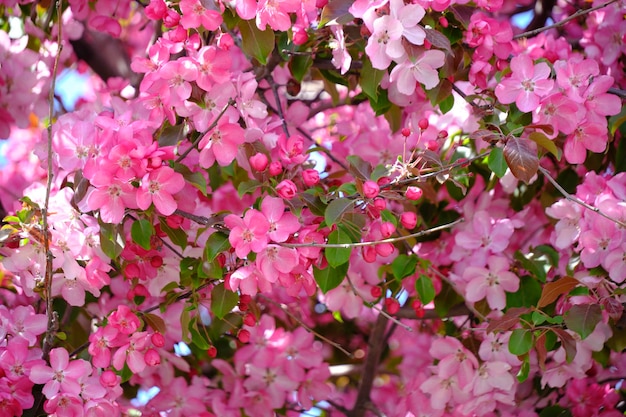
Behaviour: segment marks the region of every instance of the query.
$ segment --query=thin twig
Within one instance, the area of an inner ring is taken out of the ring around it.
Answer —
[[[618,1],[619,0],[610,0],[610,1],[594,7],[587,9],[580,9],[571,15],[564,19],[551,25],[546,26],[519,34],[513,37],[514,40],[522,38],[526,38],[531,37],[543,32],[551,29],[560,27],[572,20],[594,11],[601,9],[609,5]]]
[[[339,350],[343,353],[350,358],[354,358],[354,355],[341,346],[340,344],[329,339],[317,332],[313,329],[305,324],[298,318],[289,311],[289,307],[284,304],[271,299],[263,295],[259,296],[265,300],[277,306],[288,316],[294,320],[302,327],[307,331],[314,335],[325,342]]]
[[[53,179],[53,167],[52,132],[54,112],[54,102],[56,82],[61,53],[63,48],[62,41],[62,4],[61,0],[57,0],[55,5],[56,9],[58,25],[57,42],[57,52],[54,61],[51,77],[51,83],[49,95],[49,117],[47,129],[47,178],[46,191],[43,210],[42,211],[44,250],[46,262],[44,277],[44,293],[46,304],[47,326],[43,347],[43,356],[44,360],[48,360],[49,353],[52,347],[57,325],[57,317],[53,309],[52,294],[53,264],[53,257],[50,247],[50,233],[48,219],[48,211]]]
[[[282,127],[285,134],[288,138],[290,135],[289,130],[285,119],[283,111],[282,106],[278,92],[278,86],[270,74],[266,78],[267,82],[269,83],[276,103],[277,109],[278,114],[281,120]]]
[[[464,221],[463,217],[452,222],[408,235],[373,241],[351,243],[339,244],[317,243],[280,243],[280,245],[291,248],[308,247],[333,248],[350,248],[363,247],[388,243],[394,243],[438,232],[452,227]]]
[[[231,99],[224,107],[218,115],[212,124],[208,127],[207,131],[214,129],[217,125],[222,116],[223,116],[230,106],[234,105],[236,103]],[[177,158],[175,162],[179,163],[193,150],[202,139],[203,135],[200,135],[191,145],[186,151]]]
[[[539,166],[539,170],[560,193],[567,199],[575,203],[580,205],[585,208],[592,211],[622,227],[626,228],[626,224],[618,219],[611,216],[605,213],[598,208],[590,205],[581,200],[577,197],[567,192],[550,174],[545,168]]]

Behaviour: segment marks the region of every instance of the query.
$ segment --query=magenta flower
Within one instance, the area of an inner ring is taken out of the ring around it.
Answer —
[[[232,214],[227,216],[224,221],[225,225],[232,230],[229,235],[229,241],[235,249],[235,252],[239,258],[244,259],[250,251],[258,253],[265,249],[269,240],[268,232],[270,228],[270,224],[264,215],[260,212],[251,208],[245,214],[243,219],[238,216]]]
[[[118,224],[122,222],[126,208],[137,208],[136,191],[129,183],[121,181],[105,170],[102,170],[95,173],[94,177],[90,181],[95,188],[88,194],[86,202],[89,210],[99,210],[101,220],[106,223]]]
[[[199,162],[201,167],[206,168],[211,167],[216,160],[220,166],[226,166],[233,162],[237,154],[240,145],[244,143],[244,129],[236,123],[230,123],[222,118],[217,127],[205,134],[198,145],[201,150]]]
[[[141,210],[147,210],[153,202],[158,211],[163,215],[170,215],[177,209],[177,204],[172,195],[184,189],[185,181],[182,174],[175,172],[171,167],[163,166],[143,176],[141,186],[137,191],[137,205]]]
[[[508,78],[503,79],[496,87],[495,92],[496,96],[501,103],[506,104],[515,102],[520,111],[527,112],[533,111],[539,106],[541,97],[544,97],[551,93],[555,81],[549,79],[551,71],[549,66],[545,62],[541,62],[535,65],[531,57],[527,55],[520,55],[515,57],[511,61],[511,65],[512,75]]]
[[[518,290],[519,286],[519,278],[513,273],[509,271],[509,263],[507,259],[502,257],[492,256],[487,259],[488,269],[480,267],[469,267],[463,272],[463,277],[468,283],[466,289],[466,297],[467,301],[474,302],[480,301],[486,297],[489,305],[492,309],[502,310],[506,305],[506,299],[505,292],[514,292]]]

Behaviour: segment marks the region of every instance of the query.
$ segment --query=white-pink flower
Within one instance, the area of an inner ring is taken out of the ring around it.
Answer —
[[[411,57],[394,67],[390,75],[390,81],[396,85],[399,92],[406,95],[412,95],[415,91],[418,82],[423,84],[425,89],[430,90],[439,84],[439,77],[437,69],[444,65],[445,57],[444,51],[436,50],[427,50],[415,56]]]
[[[505,292],[514,292],[518,290],[519,286],[519,278],[513,273],[509,271],[509,262],[506,258],[497,256],[492,256],[487,259],[488,268],[476,267],[469,267],[463,272],[463,277],[468,283],[466,289],[466,300],[472,302],[480,301],[486,297],[489,305],[492,309],[502,310],[506,305],[506,299]]]

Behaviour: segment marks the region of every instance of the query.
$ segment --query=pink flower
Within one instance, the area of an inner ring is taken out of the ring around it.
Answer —
[[[110,315],[108,319],[109,320],[109,324],[118,330],[123,334],[129,335],[135,332],[140,328],[141,324],[139,319],[136,314],[132,312],[128,306],[122,304],[112,313]]]
[[[202,26],[209,31],[214,31],[219,28],[223,20],[221,15],[218,11],[206,9],[201,0],[181,0],[179,5],[183,16],[180,20],[180,23],[186,30],[191,28],[196,29]]]
[[[364,197],[368,198],[372,198],[376,197],[379,193],[380,189],[379,185],[375,182],[370,180],[363,182],[363,193]]]
[[[506,302],[505,291],[510,292],[514,292],[518,290],[519,286],[519,278],[513,273],[509,271],[509,263],[507,259],[502,257],[492,256],[487,259],[488,268],[470,266],[463,272],[463,279],[467,281],[466,294],[466,299],[471,302],[476,302],[481,300],[486,297],[490,307],[494,309],[501,310],[505,308]]]
[[[137,205],[140,209],[145,210],[149,208],[152,202],[160,214],[165,215],[170,215],[177,209],[177,204],[172,195],[177,193],[183,189],[185,185],[185,181],[182,175],[176,172],[171,168],[167,166],[163,166],[143,176],[141,186],[137,191]]]
[[[91,334],[89,337],[89,342],[90,342],[88,350],[89,354],[92,355],[92,364],[97,367],[104,368],[108,367],[110,365],[111,355],[111,348],[119,345],[120,339],[123,343],[124,339],[120,337],[119,329],[111,325],[108,325],[103,327],[99,327],[96,332]]]
[[[268,245],[265,250],[259,253],[256,259],[256,265],[266,279],[270,282],[275,282],[278,280],[280,273],[285,274],[290,272],[298,265],[299,259],[297,251],[295,249],[274,245]]]
[[[288,239],[290,235],[298,231],[301,226],[297,217],[291,213],[285,211],[285,204],[282,199],[273,197],[265,197],[261,204],[261,211],[266,217],[269,224],[269,238],[275,242],[284,242]]]
[[[512,75],[502,80],[496,87],[495,92],[496,96],[501,103],[506,104],[515,102],[520,111],[527,112],[533,111],[539,106],[540,98],[548,95],[552,90],[555,81],[549,79],[551,70],[549,66],[544,62],[534,65],[533,61],[527,54],[515,56],[511,61],[511,65]]]
[[[424,84],[424,88],[427,90],[431,89],[438,85],[439,81],[439,76],[436,69],[444,66],[445,56],[444,52],[437,50],[427,50],[415,56],[409,56],[408,59],[394,67],[390,75],[390,81],[396,85],[399,92],[406,95],[412,95],[415,91],[418,82]]]
[[[488,17],[481,12],[477,12],[472,14],[469,25],[465,34],[465,41],[470,47],[475,48],[474,55],[474,60],[485,62],[489,60],[494,54],[501,59],[507,59],[512,50],[512,44],[513,32],[509,21],[501,21]]]
[[[37,384],[45,384],[42,391],[47,398],[51,398],[59,392],[75,395],[78,395],[81,391],[78,379],[91,373],[91,367],[88,362],[80,359],[69,362],[69,353],[63,348],[55,348],[50,351],[50,366],[42,365],[36,365],[31,369],[30,380]]]
[[[293,181],[289,180],[282,180],[276,187],[276,191],[280,197],[284,199],[289,200],[293,198],[297,195],[297,187]]]
[[[306,186],[310,187],[314,186],[319,183],[320,179],[319,173],[317,170],[313,169],[307,169],[303,171],[302,172],[303,180]]]
[[[150,338],[147,332],[137,332],[132,335],[126,344],[122,345],[114,354],[112,358],[112,364],[115,369],[120,370],[124,369],[124,364],[127,364],[130,370],[134,373],[138,373],[144,370],[146,366],[145,355],[145,351],[149,344]]]
[[[565,158],[569,164],[581,164],[585,161],[587,154],[587,150],[598,153],[604,152],[608,139],[608,131],[606,123],[601,119],[585,119],[575,128],[574,132],[567,137],[563,150]]]
[[[533,114],[533,123],[551,125],[557,130],[565,134],[570,134],[574,131],[584,112],[584,110],[577,103],[560,93],[556,93],[542,100],[540,107],[537,108]]]
[[[196,81],[199,87],[206,91],[210,91],[214,85],[228,81],[230,78],[231,58],[231,54],[225,51],[218,49],[213,46],[207,46],[199,49],[197,58],[198,64],[198,75]]]
[[[244,259],[250,251],[257,253],[261,252],[266,247],[269,240],[268,232],[270,228],[270,224],[264,215],[260,212],[251,208],[245,214],[243,219],[233,214],[226,216],[224,223],[231,231],[229,235],[229,241],[235,249],[235,252],[239,258]]]
[[[265,170],[269,164],[269,162],[268,158],[265,154],[261,153],[257,153],[249,158],[249,162],[251,167],[256,171],[261,172],[265,171]]]
[[[101,220],[106,223],[120,224],[124,216],[125,208],[137,208],[136,197],[136,191],[129,183],[118,180],[105,170],[96,172],[90,182],[95,188],[88,194],[86,202],[89,210],[99,210]]]
[[[237,154],[240,145],[244,143],[244,129],[237,124],[228,122],[228,119],[222,118],[218,124],[218,126],[204,135],[199,144],[199,148],[201,149],[199,161],[202,168],[210,168],[216,160],[220,166],[226,166],[233,162]]]

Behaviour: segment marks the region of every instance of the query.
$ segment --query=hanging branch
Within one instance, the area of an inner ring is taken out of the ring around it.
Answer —
[[[545,168],[539,166],[539,170],[549,181],[566,199],[578,204],[587,209],[592,211],[626,229],[626,223],[605,213],[598,208],[590,205],[586,203],[577,197],[567,192],[550,174]]]
[[[534,36],[545,31],[563,26],[570,21],[587,14],[592,12],[603,8],[608,6],[613,3],[617,2],[619,0],[610,0],[610,1],[594,7],[587,9],[580,9],[571,15],[564,19],[558,22],[548,26],[542,27],[537,29],[524,32],[513,37],[514,40],[522,38],[526,38]]]

